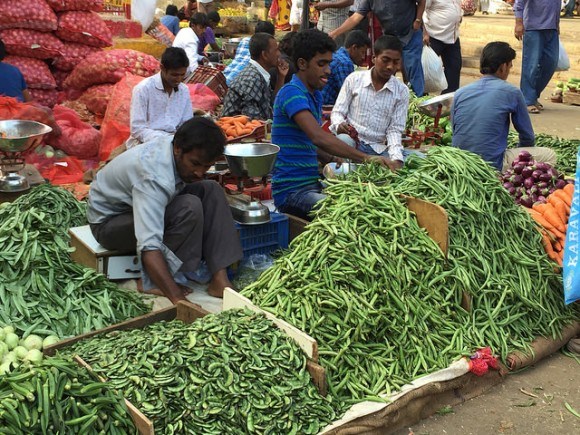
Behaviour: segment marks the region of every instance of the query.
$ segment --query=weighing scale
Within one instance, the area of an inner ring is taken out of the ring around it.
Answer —
[[[429,142],[432,146],[437,141],[441,139],[445,130],[439,127],[439,122],[442,117],[449,116],[454,96],[454,93],[447,93],[421,102],[418,106],[419,111],[425,115],[434,118],[433,126],[426,126],[425,131],[423,132],[408,132],[409,136],[403,140],[406,147],[411,147],[418,148],[423,144]]]
[[[262,186],[266,186],[267,180],[267,176],[273,169],[277,154],[280,150],[279,146],[268,143],[240,143],[225,146],[224,155],[227,161],[231,173],[236,179],[237,190],[227,190],[228,194],[227,197],[234,220],[239,223],[252,225],[266,223],[270,221],[270,213],[268,207],[264,205],[258,200],[248,199],[243,194],[244,184],[245,180],[252,178],[262,178]]]
[[[7,193],[17,193],[24,192],[30,189],[30,184],[39,184],[34,181],[42,178],[34,166],[25,164],[24,154],[38,146],[41,142],[44,136],[52,131],[52,128],[39,122],[24,120],[2,120],[0,124],[0,192]]]

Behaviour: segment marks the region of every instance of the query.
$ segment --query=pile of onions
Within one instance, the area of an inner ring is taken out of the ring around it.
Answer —
[[[560,173],[550,165],[546,163],[536,163],[529,152],[523,150],[514,161],[511,168],[504,172],[500,177],[504,187],[515,199],[516,203],[520,204],[526,207],[531,208],[535,202],[545,203],[548,195],[557,189],[561,189],[574,181],[564,179],[564,175]]]

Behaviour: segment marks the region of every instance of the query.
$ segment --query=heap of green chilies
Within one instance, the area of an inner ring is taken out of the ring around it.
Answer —
[[[0,312],[0,324],[11,325],[26,335],[33,333],[44,335],[54,334],[62,338],[79,334],[120,322],[129,318],[144,314],[150,310],[137,293],[121,289],[94,270],[74,263],[70,257],[68,228],[86,222],[84,208],[68,191],[47,185],[36,188],[12,203],[4,203],[0,209],[0,298],[2,305]]]

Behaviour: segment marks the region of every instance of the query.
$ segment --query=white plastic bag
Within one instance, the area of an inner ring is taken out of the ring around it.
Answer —
[[[424,93],[439,93],[448,87],[447,81],[445,77],[442,60],[440,58],[431,47],[425,45],[422,52],[421,61],[423,69],[425,82]]]
[[[156,0],[132,0],[131,9],[131,18],[135,20],[140,22],[144,31],[149,28],[155,16]]]
[[[561,41],[560,39],[559,44],[559,56],[556,71],[566,71],[570,69],[570,62],[569,58]]]

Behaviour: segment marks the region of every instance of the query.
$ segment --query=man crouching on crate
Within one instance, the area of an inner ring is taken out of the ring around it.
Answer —
[[[176,273],[181,272],[194,272],[203,257],[212,275],[208,290],[211,296],[222,297],[224,288],[231,285],[225,268],[242,258],[242,249],[223,189],[214,181],[203,180],[203,176],[224,150],[226,140],[220,128],[211,120],[200,117],[185,122],[172,137],[160,137],[129,150],[115,158],[97,174],[89,192],[87,216],[94,237],[105,248],[111,250],[137,250],[143,266],[143,290],[158,289],[174,303],[185,298],[188,290],[176,283]]]

